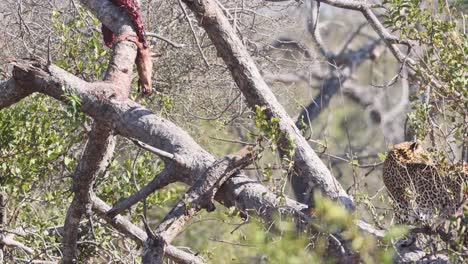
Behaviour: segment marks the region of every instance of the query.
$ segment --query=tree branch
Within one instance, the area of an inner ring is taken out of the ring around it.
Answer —
[[[187,192],[182,200],[181,199],[165,217],[156,230],[154,238],[151,235],[145,243],[145,247],[143,255],[143,263],[155,263],[162,264],[162,257],[161,252],[164,252],[165,245],[171,243],[174,238],[178,235],[188,221],[196,215],[200,210],[204,208],[211,212],[215,209],[212,201],[216,193],[222,184],[239,170],[252,163],[255,157],[255,153],[252,146],[246,146],[234,155],[224,157],[215,162],[206,172],[203,176],[199,178]]]
[[[33,254],[34,252],[34,250],[33,249],[14,239],[14,235],[12,234],[5,235],[1,234],[0,235],[0,246],[4,246],[18,248],[22,250],[23,250],[29,254]]]
[[[34,92],[30,89],[25,88],[19,85],[17,85],[14,79],[9,79],[11,80],[4,81],[0,81],[0,91],[2,91],[0,94],[0,109],[5,108],[18,102],[29,95]]]
[[[300,129],[304,129],[303,122],[309,122],[308,125],[311,126],[310,121],[314,120],[322,111],[323,109],[327,108],[331,100],[343,85],[344,82],[353,74],[355,69],[368,59],[375,57],[373,53],[380,41],[372,41],[362,47],[358,50],[343,54],[338,58],[334,58],[338,64],[334,67],[330,77],[326,80],[325,80],[321,91],[306,108],[302,110],[296,121],[296,126]]]
[[[95,123],[89,134],[89,138],[86,147],[78,165],[73,175],[73,185],[72,190],[74,193],[74,198],[67,212],[64,228],[66,231],[63,235],[63,256],[62,263],[76,263],[78,232],[78,228],[82,217],[86,214],[90,217],[92,207],[91,200],[93,185],[99,173],[105,169],[111,158],[115,145],[115,139],[112,130],[103,125]]]
[[[256,106],[266,106],[265,113],[269,119],[276,117],[279,121],[279,128],[285,135],[281,141],[281,148],[286,149],[293,148],[289,144],[288,138],[295,142],[296,146],[294,156],[294,168],[298,175],[305,178],[309,182],[316,184],[326,196],[339,201],[348,209],[354,209],[354,204],[352,199],[341,186],[339,182],[335,179],[304,138],[284,109],[279,103],[261,76],[256,66],[242,42],[239,38],[220,8],[214,0],[202,0],[198,1],[186,0],[182,1],[194,12],[200,23],[207,33],[218,52],[225,62],[230,70],[234,80],[246,99],[248,104],[252,109]]]
[[[65,232],[62,240],[63,244],[63,263],[77,263],[77,255],[78,228],[83,215],[91,215],[91,196],[94,183],[99,173],[105,169],[112,155],[115,145],[115,139],[111,127],[107,126],[107,122],[102,122],[98,123],[94,123],[93,128],[90,132],[88,141],[82,157],[74,173],[72,190],[74,193],[74,198],[67,212],[64,228],[68,231]],[[122,41],[116,43],[113,49],[113,53],[106,73],[103,80],[114,84],[113,89],[114,95],[119,99],[126,99],[130,93],[130,85],[132,78],[132,72],[134,63],[136,56],[136,45],[128,41]],[[130,34],[135,32],[130,25],[132,25],[126,15],[123,15],[121,10],[108,1],[80,1],[105,22],[118,35]],[[107,21],[107,19],[113,15],[120,20]]]
[[[110,206],[103,201],[97,197],[93,195],[92,197],[93,205],[93,211],[100,217],[120,232],[136,242],[136,243],[142,247],[147,238],[147,234],[141,229],[122,216],[117,216],[113,218],[109,217],[108,213]],[[181,250],[169,244],[165,249],[165,253],[169,258],[178,263],[197,264],[201,264],[206,263],[199,257]]]
[[[144,199],[156,191],[160,189],[173,182],[177,181],[176,177],[169,173],[170,169],[164,169],[161,173],[155,176],[154,179],[145,186],[129,197],[123,200],[116,203],[108,212],[108,217],[112,218],[126,210],[140,201]]]

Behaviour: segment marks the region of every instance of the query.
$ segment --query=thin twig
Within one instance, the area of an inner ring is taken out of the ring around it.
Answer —
[[[162,150],[156,148],[142,142],[138,141],[139,140],[129,138],[134,144],[140,147],[157,155],[163,158],[165,158],[171,160],[175,162],[179,165],[182,166],[184,165],[184,161],[178,156]]]
[[[192,23],[184,6],[181,1],[182,0],[178,0],[178,3],[183,12],[186,19],[189,24],[190,27],[193,35],[195,39],[198,49],[207,67],[210,67],[210,64],[209,64],[207,59],[204,54],[198,39],[196,34]]]
[[[153,37],[161,40],[167,43],[173,47],[176,48],[183,48],[187,46],[184,44],[177,43],[167,38],[152,32],[147,32],[146,31],[145,36],[149,37]]]

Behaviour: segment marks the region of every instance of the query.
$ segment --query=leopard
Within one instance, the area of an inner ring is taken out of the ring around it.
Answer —
[[[454,164],[434,163],[431,157],[431,153],[424,149],[420,141],[409,141],[397,144],[389,151],[383,165],[383,181],[391,200],[395,215],[398,222],[408,224],[427,223],[433,220],[439,220],[448,219],[455,214],[466,201],[468,196],[467,192],[468,170],[468,165],[459,166]]]

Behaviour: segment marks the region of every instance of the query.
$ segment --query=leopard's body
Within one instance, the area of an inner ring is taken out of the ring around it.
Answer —
[[[466,197],[467,171],[466,169],[458,169],[453,165],[437,165],[433,164],[427,151],[423,149],[419,142],[406,142],[395,145],[389,153],[384,163],[383,174],[384,183],[392,200],[397,218],[400,222],[409,223],[434,219],[449,218],[459,207],[462,202]]]

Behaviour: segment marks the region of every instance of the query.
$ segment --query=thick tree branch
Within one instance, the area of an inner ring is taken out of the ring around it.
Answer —
[[[113,53],[105,76],[104,81],[115,84],[113,89],[117,97],[121,99],[127,98],[130,92],[130,86],[132,79],[133,68],[137,52],[137,48],[135,43],[127,40],[119,41],[113,46]],[[110,1],[90,0],[80,0],[82,4],[88,8],[104,24],[116,34],[116,39],[121,39],[122,36],[127,36],[131,35],[136,36],[135,30],[133,28],[133,24],[128,17],[126,13],[116,6]]]
[[[184,0],[183,2],[194,12],[200,23],[207,33],[218,52],[225,62],[230,70],[234,80],[243,94],[251,108],[255,108],[255,106],[265,106],[268,118],[279,117],[279,129],[286,134],[283,138],[281,147],[285,149],[291,148],[288,138],[293,140],[296,146],[294,157],[294,166],[295,170],[300,177],[303,177],[320,188],[325,195],[333,199],[338,200],[349,209],[354,209],[354,204],[352,199],[332,175],[325,165],[319,158],[304,138],[284,109],[279,103],[261,76],[256,66],[242,42],[239,38],[220,8],[215,1],[211,0],[191,1],[193,0]]]
[[[93,185],[99,173],[103,171],[107,165],[112,155],[115,145],[115,140],[112,129],[104,122],[94,124],[92,129],[89,134],[89,138],[83,155],[73,176],[73,186],[74,198],[67,212],[64,228],[68,231],[64,233],[63,240],[63,263],[76,263],[77,253],[78,227],[82,218],[86,213],[90,218],[91,210],[91,198]],[[136,56],[136,48],[133,43],[126,41],[116,42],[104,80],[113,84],[113,91],[117,99],[126,99],[130,93],[130,85],[132,78],[132,72],[134,63]],[[112,5],[110,1],[81,1],[92,11],[99,17],[102,16],[103,21],[108,22],[106,19],[114,15],[114,19],[109,23],[110,27],[114,29],[118,36],[126,35],[134,33],[133,29],[129,26],[129,21],[125,21],[126,16],[121,14],[121,10]]]
[[[158,116],[131,100],[114,100],[113,93],[108,91],[112,89],[112,84],[94,83],[88,83],[54,66],[45,67],[37,64],[17,63],[13,70],[24,78],[16,82],[28,83],[27,87],[38,90],[66,103],[68,99],[64,96],[64,91],[69,94],[75,94],[81,101],[80,110],[91,116],[98,122],[110,122],[117,133],[123,136],[136,139],[159,149],[179,155],[184,161],[185,168],[178,168],[174,173],[184,182],[190,185],[208,169],[214,163],[215,158],[203,149],[184,131],[170,122]],[[239,173],[225,182],[215,196],[216,200],[228,207],[235,206],[243,212],[255,214],[269,222],[274,214],[278,213],[293,216],[298,222],[308,218],[304,212],[308,206],[287,198],[283,205],[280,201],[280,198],[259,182]]]
[[[104,125],[95,123],[89,134],[89,138],[85,150],[73,175],[73,185],[72,190],[74,193],[74,198],[67,212],[64,228],[66,231],[63,235],[63,259],[63,263],[76,263],[78,232],[78,228],[82,217],[86,214],[90,217],[92,204],[91,198],[93,185],[99,173],[105,169],[111,159],[115,145],[115,139],[112,130],[108,127]]]
[[[129,100],[116,100],[112,88],[113,84],[99,83],[88,83],[52,65],[48,67],[35,63],[16,63],[14,71],[17,78],[16,82],[25,84],[32,89],[38,90],[62,101],[67,102],[66,94],[74,94],[81,100],[80,109],[92,117],[98,122],[110,122],[117,133],[123,136],[136,139],[159,149],[179,155],[184,161],[185,167],[177,170],[183,181],[189,184],[193,184],[194,180],[203,174],[213,163],[215,159],[192,140],[187,133],[168,121],[154,114],[136,103]],[[217,194],[216,199],[227,206],[236,206],[242,211],[248,213],[255,213],[269,222],[274,214],[279,212],[284,214],[293,216],[298,221],[302,221],[308,217],[301,211],[306,209],[305,205],[287,199],[282,205],[279,198],[260,183],[241,175],[229,179]]]
[[[32,89],[22,87],[19,85],[17,85],[14,79],[11,79],[7,81],[0,81],[0,91],[2,91],[0,94],[0,109],[5,108],[18,102],[29,95],[34,92]]]

